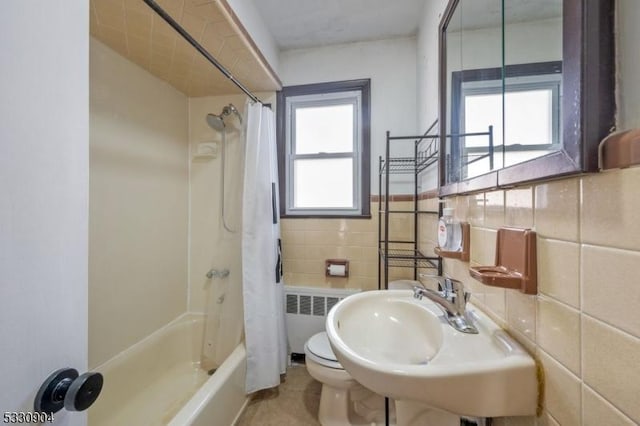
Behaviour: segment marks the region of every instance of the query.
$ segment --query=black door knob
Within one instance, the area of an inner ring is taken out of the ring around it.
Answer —
[[[85,410],[92,405],[100,394],[103,384],[103,376],[99,373],[88,372],[78,377],[77,370],[70,368],[64,368],[54,372],[44,381],[37,394],[34,403],[34,411],[52,414],[64,408],[70,411],[81,411]]]

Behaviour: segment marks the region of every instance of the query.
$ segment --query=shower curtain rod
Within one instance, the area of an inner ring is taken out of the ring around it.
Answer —
[[[212,64],[226,77],[245,93],[252,101],[260,103],[264,105],[260,99],[258,98],[240,82],[219,62],[200,44],[179,24],[163,9],[153,0],[142,0],[166,22],[174,29],[190,44],[203,56]]]

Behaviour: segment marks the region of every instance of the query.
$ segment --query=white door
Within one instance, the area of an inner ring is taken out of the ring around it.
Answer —
[[[88,169],[88,74],[89,0],[44,1],[40,0],[3,0],[0,13],[0,378],[0,424],[5,424],[4,412],[33,412],[33,401],[40,385],[51,372],[63,367],[73,367],[83,374],[87,367]],[[86,414],[63,411],[55,414],[55,425],[86,425]]]

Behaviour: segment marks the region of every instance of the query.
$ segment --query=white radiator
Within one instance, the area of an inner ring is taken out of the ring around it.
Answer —
[[[285,302],[286,322],[290,353],[303,354],[305,342],[312,336],[317,333],[325,330],[325,325],[326,317],[331,308],[339,301],[350,295],[362,291],[358,289],[330,289],[307,287],[285,286]]]

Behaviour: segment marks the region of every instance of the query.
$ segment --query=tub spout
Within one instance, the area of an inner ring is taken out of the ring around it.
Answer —
[[[214,269],[212,269],[208,272],[207,272],[206,276],[208,279],[217,278],[223,279],[230,275],[230,271],[227,269],[220,270]]]

